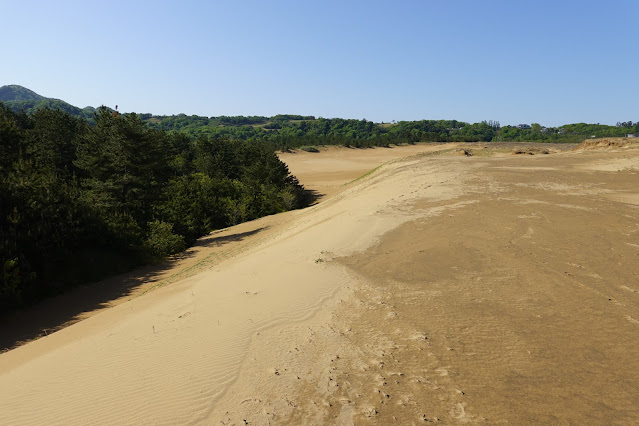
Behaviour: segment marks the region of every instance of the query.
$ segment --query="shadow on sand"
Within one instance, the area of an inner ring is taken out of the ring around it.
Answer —
[[[108,307],[111,301],[132,295],[141,286],[160,282],[164,273],[173,268],[181,261],[195,256],[196,250],[191,249],[155,264],[142,267],[126,273],[117,275],[101,281],[74,288],[68,292],[43,301],[25,310],[16,312],[1,321],[0,326],[0,354],[30,341],[52,333],[79,321],[83,318],[83,314]],[[266,229],[262,227],[251,231],[215,237],[223,230],[216,231],[199,239],[193,247],[219,247],[229,243],[241,241]]]
[[[304,189],[303,198],[304,198],[304,202],[306,206],[311,206],[316,204],[327,194],[323,194],[315,190]]]

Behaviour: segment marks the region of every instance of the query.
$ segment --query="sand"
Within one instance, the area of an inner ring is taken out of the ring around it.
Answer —
[[[543,155],[514,155],[478,156],[477,146],[420,146],[371,150],[333,149],[318,153],[281,154],[291,169],[307,187],[325,195],[315,206],[224,230],[203,240],[193,256],[179,259],[138,289],[107,307],[83,314],[84,320],[0,355],[0,424],[284,424],[493,423],[534,424],[544,423],[626,424],[639,422],[639,221],[637,161],[639,150],[584,150]],[[455,156],[456,149],[467,149],[475,155]]]

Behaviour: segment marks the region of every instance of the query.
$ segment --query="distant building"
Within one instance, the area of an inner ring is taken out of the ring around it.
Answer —
[[[528,124],[520,124],[516,126],[518,129],[531,129],[531,126]]]
[[[635,138],[639,137],[639,134],[626,134],[626,137],[629,138]]]

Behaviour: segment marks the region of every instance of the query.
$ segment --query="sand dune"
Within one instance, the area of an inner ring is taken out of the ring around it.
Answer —
[[[431,155],[443,147],[423,146],[369,150],[332,150],[322,153],[282,154],[293,172],[307,187],[332,196],[305,210],[263,219],[259,227],[268,229],[242,240],[242,249],[218,261],[202,263],[165,286],[102,311],[60,331],[0,355],[0,424],[314,424],[460,422],[561,423],[639,423],[639,349],[634,342],[639,331],[639,214],[637,196],[636,152],[570,152],[539,156]],[[343,186],[382,163],[372,174]],[[228,236],[254,225],[224,231]]]

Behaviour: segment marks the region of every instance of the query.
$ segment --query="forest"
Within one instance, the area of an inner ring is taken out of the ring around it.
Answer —
[[[534,122],[528,129],[517,126],[502,126],[496,121],[485,121],[478,123],[470,123],[453,120],[434,120],[402,121],[391,123],[376,123],[365,119],[317,118],[310,116],[277,115],[272,117],[216,117],[188,116],[183,114],[171,116],[154,116],[150,114],[142,114],[140,118],[152,128],[186,133],[194,136],[205,135],[228,138],[235,140],[260,141],[278,150],[283,150],[312,145],[339,145],[357,147],[386,146],[396,144],[433,141],[444,142],[534,141],[539,142],[570,143],[580,142],[589,137],[621,137],[631,133],[639,133],[639,122],[619,122],[616,126],[581,123],[569,124],[558,127],[546,127]]]
[[[59,109],[43,108],[30,113],[16,113],[0,102],[0,267],[0,312],[22,307],[75,286],[134,268],[180,251],[210,231],[271,214],[301,207],[306,202],[303,188],[271,149],[259,143],[248,141],[231,141],[225,138],[203,135],[196,137],[181,133],[152,129],[136,114],[120,115],[106,108],[96,110],[93,124]]]
[[[628,121],[618,122],[615,126],[583,123],[568,124],[557,127],[546,127],[536,123],[526,126],[501,126],[499,122],[491,120],[472,124],[455,120],[426,120],[379,123],[361,119],[326,118],[291,114],[279,114],[271,117],[261,116],[215,116],[211,117],[181,114],[168,116],[143,113],[137,117],[151,129],[182,133],[195,137],[206,136],[221,139],[258,142],[273,150],[281,150],[320,145],[340,145],[360,148],[396,144],[433,141],[446,142],[534,141],[538,142],[573,143],[592,137],[617,137],[639,133],[639,122]],[[0,86],[0,100],[16,113],[24,112],[30,115],[43,108],[59,109],[95,125],[95,108],[89,106],[81,109],[58,99],[44,97],[26,88],[16,85]]]

